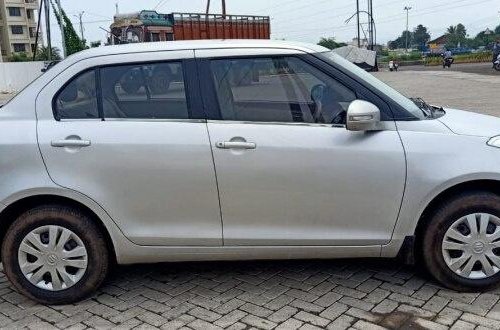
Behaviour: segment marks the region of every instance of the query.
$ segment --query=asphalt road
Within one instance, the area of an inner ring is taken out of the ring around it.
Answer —
[[[456,65],[450,70],[439,67],[407,67],[397,72],[390,72],[386,70],[379,72],[373,74],[408,97],[420,97],[432,104],[450,108],[460,109],[497,116],[500,116],[500,73],[488,68],[488,63],[483,63],[479,64],[462,64]],[[489,74],[480,74],[484,72]]]

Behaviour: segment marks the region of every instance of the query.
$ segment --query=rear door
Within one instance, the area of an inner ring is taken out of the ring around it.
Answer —
[[[127,237],[135,243],[144,245],[195,246],[217,246],[222,244],[222,227],[214,167],[205,118],[199,98],[190,96],[199,93],[192,50],[163,52],[100,57],[80,62],[69,68],[43,89],[37,100],[38,129],[39,145],[50,176],[57,184],[82,193],[99,202],[116,222]]]
[[[345,127],[346,110],[353,100],[362,99],[374,102],[385,112],[388,106],[343,74],[335,75],[314,61],[309,55],[286,50],[244,50],[196,51],[203,73],[204,91],[215,91],[206,95],[206,104],[211,117],[208,124],[218,181],[223,222],[225,245],[287,245],[374,246],[389,242],[396,222],[405,184],[405,160],[403,148],[394,123],[390,120],[386,122],[386,130],[378,132],[350,132]]]

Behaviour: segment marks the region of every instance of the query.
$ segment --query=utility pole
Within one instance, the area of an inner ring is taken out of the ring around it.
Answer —
[[[360,17],[359,4],[359,0],[356,0],[356,7],[357,25],[357,43],[359,49],[361,47],[360,34]]]
[[[42,0],[44,6],[45,18],[46,29],[46,33],[48,52],[48,60],[51,61],[52,59],[52,49],[51,36],[50,17],[50,9],[49,5],[48,0]]]
[[[84,28],[82,18],[85,12],[83,11],[81,12],[79,12],[78,15],[73,15],[79,19],[79,23],[81,36],[82,41],[85,40],[84,35]]]
[[[409,44],[408,46],[409,30],[409,11],[413,8],[409,6],[405,6],[404,9],[406,12],[406,52],[408,52]]]
[[[368,0],[368,8],[369,18],[368,16],[369,22],[369,49],[372,50],[374,49],[374,29],[373,10],[373,0]]]
[[[62,39],[63,57],[66,57],[67,52],[66,48],[66,44],[64,26],[64,21],[62,15],[62,9],[61,5],[60,0],[55,0],[57,4],[59,14],[60,22],[61,33]]]
[[[225,0],[222,0],[222,13],[224,19],[226,16],[226,4]],[[209,0],[207,0],[206,14],[209,14],[210,7],[211,1]]]

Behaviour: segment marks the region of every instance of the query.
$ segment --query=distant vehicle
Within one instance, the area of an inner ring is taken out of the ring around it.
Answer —
[[[102,284],[113,263],[122,264],[215,260],[393,257],[399,256],[411,261],[414,255],[440,283],[455,290],[476,292],[500,286],[500,118],[431,106],[419,99],[408,99],[367,72],[326,48],[310,44],[270,41],[229,40],[133,44],[95,48],[72,55],[46,72],[0,109],[0,241],[3,272],[18,291],[37,301],[50,304],[70,304],[91,295]]]
[[[111,44],[165,41],[194,40],[217,39],[270,39],[270,19],[268,16],[234,15],[207,14],[197,13],[180,13],[162,14],[149,10],[144,10],[140,12],[125,14],[119,14],[114,17],[114,21],[111,27]]]
[[[389,60],[389,69],[391,72],[396,71],[398,71],[399,65],[396,61],[391,60],[390,62]]]
[[[454,62],[454,59],[451,55],[450,56],[451,52],[446,53],[446,52],[440,56],[442,56],[442,64],[443,68],[451,68],[451,66]]]

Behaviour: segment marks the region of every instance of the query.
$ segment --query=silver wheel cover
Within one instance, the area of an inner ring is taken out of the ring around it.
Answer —
[[[442,244],[442,254],[445,262],[450,269],[459,276],[469,279],[482,279],[490,277],[496,274],[500,271],[500,219],[490,214],[482,213],[476,213],[468,215],[457,220],[452,225],[445,233]]]
[[[50,291],[59,291],[67,289],[79,282],[84,275],[87,268],[88,257],[86,248],[81,239],[73,232],[63,227],[55,225],[49,225],[37,228],[26,235],[23,239],[19,247],[18,254],[18,262],[21,271],[28,280],[38,288]]]

